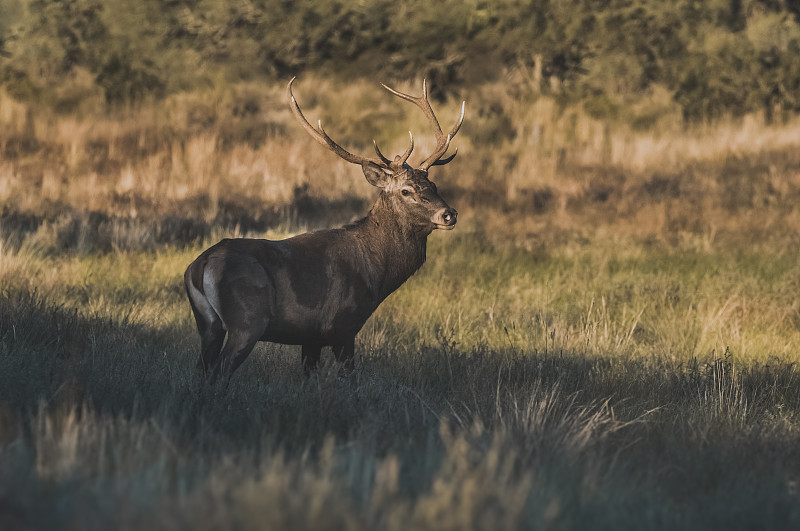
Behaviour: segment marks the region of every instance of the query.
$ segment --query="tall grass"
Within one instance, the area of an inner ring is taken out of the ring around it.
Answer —
[[[381,306],[358,336],[356,375],[345,381],[328,355],[318,373],[306,379],[295,347],[261,344],[225,388],[208,387],[195,369],[198,341],[181,283],[183,269],[203,248],[226,235],[282,238],[313,227],[334,225],[364,213],[374,194],[355,168],[337,160],[298,129],[285,107],[283,88],[242,85],[224,93],[186,94],[114,113],[63,116],[0,97],[0,526],[6,529],[265,529],[621,529],[795,528],[800,518],[798,440],[800,434],[798,264],[798,122],[768,126],[754,119],[689,127],[666,120],[645,129],[599,122],[579,107],[560,107],[545,97],[530,101],[489,84],[470,98],[457,161],[431,173],[461,217],[456,232],[430,236],[427,265]],[[404,149],[407,129],[413,129],[420,153],[432,145],[423,116],[371,85],[308,78],[296,82],[296,92],[309,118],[322,118],[331,136],[365,155],[374,136],[388,151]],[[445,125],[457,114],[457,97],[435,105]]]
[[[181,268],[200,248],[104,254],[31,254],[24,249],[2,255],[3,294],[0,303],[2,481],[0,495],[10,527],[110,527],[217,528],[568,528],[603,527],[656,528],[765,525],[785,529],[799,518],[796,494],[798,415],[796,302],[790,290],[798,275],[796,261],[757,254],[654,252],[628,245],[621,255],[597,242],[582,250],[562,248],[544,254],[485,246],[474,252],[479,236],[471,233],[434,237],[427,266],[379,309],[358,338],[359,367],[354,381],[340,380],[328,357],[317,375],[305,379],[295,348],[260,345],[225,390],[206,386],[195,369],[197,341],[180,286]]]
[[[0,194],[7,231],[29,236],[41,229],[62,248],[94,250],[154,248],[162,243],[186,243],[208,237],[215,226],[243,233],[299,222],[312,227],[344,222],[365,211],[374,193],[356,169],[317,146],[294,122],[286,106],[284,87],[241,85],[222,93],[179,94],[162,102],[108,114],[65,117],[0,96],[0,153]],[[799,156],[796,147],[800,121],[768,126],[757,118],[688,127],[675,120],[662,121],[647,129],[595,120],[579,106],[562,107],[544,96],[534,100],[505,91],[501,85],[488,85],[468,98],[467,123],[458,138],[461,163],[437,169],[434,178],[465,215],[484,218],[487,236],[530,248],[607,232],[674,245],[687,238],[708,247],[745,238],[753,243],[776,238],[796,242]],[[421,113],[374,86],[358,82],[348,85],[310,77],[297,84],[296,91],[309,117],[323,119],[330,134],[351,149],[367,154],[373,137],[389,152],[404,149],[408,129],[414,130],[420,154],[431,148],[432,137]],[[456,102],[454,97],[436,107],[442,120],[456,119]],[[516,216],[491,215],[515,210]],[[399,87],[414,92],[419,87]]]

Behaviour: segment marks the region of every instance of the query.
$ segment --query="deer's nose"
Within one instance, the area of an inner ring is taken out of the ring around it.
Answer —
[[[450,208],[444,208],[436,212],[433,219],[438,228],[447,229],[452,229],[456,225],[457,219],[457,210]]]

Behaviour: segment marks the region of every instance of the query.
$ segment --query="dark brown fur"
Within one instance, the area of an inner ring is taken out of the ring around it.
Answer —
[[[451,141],[463,121],[464,105],[458,122],[448,135],[444,135],[427,100],[427,87],[423,82],[423,96],[418,99],[385,87],[396,95],[417,105],[427,116],[437,138],[437,148],[416,170],[405,164],[413,149],[413,137],[405,154],[389,161],[376,149],[379,161],[352,155],[330,139],[321,128],[316,129],[305,119],[292,94],[290,81],[288,89],[292,111],[311,136],[349,162],[360,164],[367,181],[383,190],[366,217],[346,227],[303,234],[281,241],[250,239],[225,239],[202,253],[185,271],[185,285],[201,339],[200,367],[215,380],[223,373],[230,375],[248,356],[258,341],[302,345],[303,368],[309,371],[317,365],[322,347],[332,346],[335,357],[350,371],[354,365],[354,342],[357,334],[378,305],[421,267],[425,260],[427,236],[436,228],[453,229],[458,214],[445,203],[428,177],[428,167],[449,162],[455,155],[443,158]]]
[[[304,367],[309,370],[317,364],[322,346],[332,346],[337,359],[352,369],[355,337],[366,321],[382,301],[420,268],[425,261],[427,236],[438,226],[450,229],[455,223],[455,212],[441,199],[424,171],[410,170],[401,178],[392,178],[366,217],[346,227],[303,234],[286,240],[225,239],[201,254],[186,270],[185,284],[201,337],[201,366],[216,379],[222,371],[232,373],[246,358],[258,340],[302,345]],[[451,224],[436,223],[445,212],[451,215]],[[228,340],[222,347],[227,332]]]

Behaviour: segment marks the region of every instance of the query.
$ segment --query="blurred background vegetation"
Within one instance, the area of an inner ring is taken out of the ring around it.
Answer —
[[[490,207],[504,218],[497,224],[524,246],[594,234],[598,226],[673,243],[685,233],[719,241],[744,232],[796,237],[789,222],[800,188],[797,142],[800,101],[800,5],[788,0],[694,1],[690,0],[452,1],[309,1],[0,0],[0,232],[18,243],[46,225],[56,248],[98,250],[137,248],[206,238],[214,230],[262,231],[287,221],[311,228],[343,222],[363,212],[375,192],[349,167],[312,143],[287,111],[285,85],[292,76],[300,76],[295,90],[309,117],[323,120],[332,136],[345,146],[369,154],[373,137],[388,151],[404,148],[408,129],[414,130],[420,153],[429,148],[430,134],[419,112],[384,93],[377,80],[417,93],[423,77],[431,81],[434,104],[443,123],[454,119],[461,99],[468,100],[466,123],[457,140],[462,161],[436,171],[434,178],[459,209]],[[780,214],[742,224],[739,209],[751,212],[769,207]],[[491,219],[484,216],[486,232],[493,234]]]
[[[800,4],[790,0],[607,0],[531,1],[322,0],[188,0],[182,1],[140,0],[3,0],[0,5],[0,82],[9,94],[22,101],[45,103],[65,113],[99,99],[109,105],[129,105],[185,91],[223,88],[242,81],[281,81],[309,70],[344,79],[360,78],[391,81],[427,77],[435,89],[469,92],[474,86],[503,79],[523,96],[552,95],[562,104],[580,102],[593,116],[628,121],[644,126],[668,110],[679,109],[683,119],[693,122],[760,111],[773,121],[800,109]],[[662,91],[668,98],[653,101]]]

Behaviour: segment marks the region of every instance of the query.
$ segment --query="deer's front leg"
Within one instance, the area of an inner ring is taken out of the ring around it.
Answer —
[[[307,376],[317,367],[320,357],[322,347],[318,345],[303,344],[302,347],[302,360],[303,368]]]

